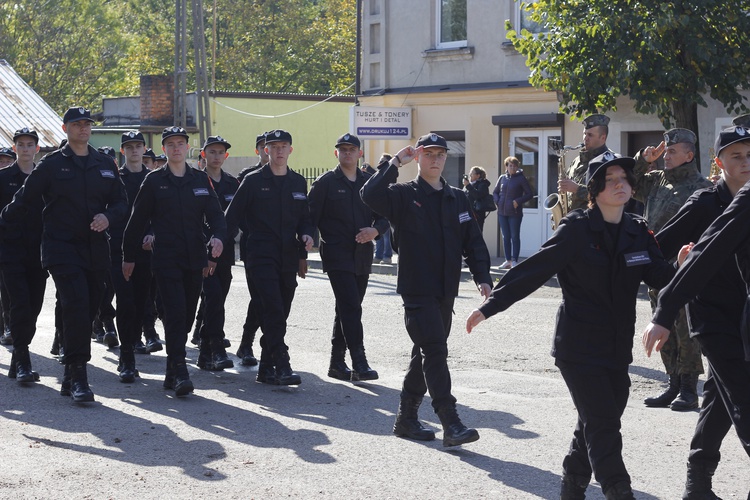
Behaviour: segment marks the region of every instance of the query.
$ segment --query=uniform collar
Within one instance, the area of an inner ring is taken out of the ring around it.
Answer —
[[[434,188],[428,183],[422,177],[418,175],[416,179],[417,185],[421,187],[425,194],[429,195],[433,193],[439,191]],[[455,197],[455,195],[447,182],[443,177],[440,177],[440,181],[443,186],[442,192],[444,193],[444,196],[451,197]]]
[[[590,150],[586,150],[579,152],[580,161],[586,163],[592,159],[610,150],[609,149],[606,144],[605,144],[597,148]]]
[[[697,175],[700,175],[697,168],[696,160],[694,158],[693,160],[671,169],[665,169],[664,172],[665,179],[673,183],[676,181],[681,181]]]

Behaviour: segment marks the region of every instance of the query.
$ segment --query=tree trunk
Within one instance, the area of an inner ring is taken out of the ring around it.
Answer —
[[[675,127],[680,128],[684,128],[693,131],[699,138],[699,132],[697,112],[698,105],[694,102],[678,101],[672,104],[672,110],[675,121]],[[700,140],[697,140],[696,145],[696,151],[695,155],[696,161],[699,171],[701,170]]]

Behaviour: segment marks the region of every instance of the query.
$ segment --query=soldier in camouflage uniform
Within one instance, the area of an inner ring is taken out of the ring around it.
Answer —
[[[634,170],[636,175],[635,198],[645,204],[644,216],[648,222],[649,229],[656,233],[674,216],[689,197],[697,190],[710,186],[711,182],[703,177],[697,166],[695,158],[696,135],[691,130],[676,128],[665,132],[663,141],[656,147],[649,146],[635,155],[636,163]],[[669,387],[662,395],[645,399],[646,407],[669,407],[676,411],[686,411],[698,408],[697,382],[699,374],[704,373],[699,345],[690,337],[684,307],[672,327],[670,339],[661,350],[661,357],[669,378]],[[649,164],[656,161],[664,153],[665,170],[648,171]],[[658,290],[650,289],[649,294],[653,308],[655,307]],[[664,255],[669,259],[677,256]]]
[[[737,117],[733,119],[732,124],[735,126],[741,126],[745,128],[750,128],[750,114],[745,114]]]
[[[609,117],[601,114],[595,114],[584,118],[583,148],[568,170],[566,179],[558,180],[558,192],[568,192],[569,206],[568,211],[588,207],[588,191],[586,187],[586,177],[589,161],[609,150],[606,144],[608,132]]]

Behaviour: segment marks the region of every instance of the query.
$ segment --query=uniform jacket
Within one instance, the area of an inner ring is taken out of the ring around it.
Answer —
[[[591,150],[581,150],[567,171],[568,178],[579,184],[579,188],[575,193],[571,193],[569,197],[570,210],[581,209],[587,208],[588,204],[588,194],[586,178],[589,161],[610,150],[606,144]]]
[[[246,175],[261,168],[262,167],[260,160],[256,165],[252,166],[246,167],[239,172],[237,178],[239,183],[241,183]],[[240,255],[240,259],[244,262],[246,258],[246,240],[244,232],[239,239]]]
[[[72,265],[89,270],[104,270],[110,268],[110,256],[107,231],[97,232],[91,230],[90,225],[95,215],[101,213],[107,217],[110,225],[119,223],[127,214],[127,198],[116,167],[111,158],[88,146],[88,156],[78,158],[68,144],[66,146],[45,156],[27,178],[22,189],[17,192],[12,202],[3,209],[2,217],[6,222],[25,223],[27,217],[39,208],[40,199],[44,204],[41,254],[43,267],[48,268],[57,265]]]
[[[220,181],[216,183],[208,177],[217,195],[222,211],[226,210],[233,199],[236,192],[239,187],[239,181],[232,175],[222,170]],[[223,251],[218,260],[225,265],[233,265],[235,261],[235,238],[237,233],[236,229],[234,233],[227,233],[226,237],[223,241]],[[206,228],[206,242],[210,239],[212,233],[207,225]],[[209,260],[216,260],[211,258],[209,253]]]
[[[2,244],[0,244],[0,264],[34,263],[41,266],[41,255],[40,251],[42,228],[42,210],[44,206],[42,200],[37,200],[35,207],[28,212],[28,216],[16,223],[4,223],[0,219],[0,234],[2,238]],[[22,186],[27,176],[19,167],[16,161],[14,163],[0,170],[0,208],[9,204],[12,200],[14,195]]]
[[[313,224],[319,228],[321,238],[320,251],[324,272],[333,271],[344,271],[362,275],[369,275],[373,259],[373,243],[358,244],[354,239],[362,227],[373,227],[378,230],[378,238],[390,227],[386,219],[372,211],[362,200],[359,193],[362,187],[371,176],[356,168],[356,182],[350,182],[339,165],[336,168],[323,174],[313,183],[309,195],[309,204]]]
[[[645,204],[644,216],[648,222],[649,228],[655,232],[659,232],[666,223],[677,213],[680,208],[695,191],[711,186],[711,182],[702,176],[697,167],[695,160],[668,170],[655,170],[647,172],[649,163],[642,158],[642,151],[635,155],[636,162],[634,170],[637,179],[634,198]]]
[[[523,204],[533,198],[533,192],[527,180],[522,172],[518,171],[512,176],[506,173],[500,176],[493,191],[493,198],[498,208],[498,215],[513,217],[523,217]],[[518,208],[513,207],[513,201],[518,202]]]
[[[705,231],[671,282],[661,290],[657,307],[654,313],[653,322],[660,325],[672,325],[681,307],[698,294],[703,294],[708,282],[707,278],[721,272],[727,261],[735,258],[746,286],[750,285],[750,226],[748,222],[750,215],[750,184],[746,184],[736,195],[729,206]],[[745,360],[750,362],[750,296],[746,289],[744,296],[746,300],[740,330],[745,352]]]
[[[704,276],[706,287],[689,302],[687,309],[691,336],[704,335],[724,334],[740,338],[739,327],[745,300],[745,285],[734,258],[726,258],[718,272]],[[662,251],[668,260],[675,259],[682,245],[699,240],[702,234],[727,207],[734,198],[722,178],[717,184],[695,192],[656,236]],[[726,353],[731,357],[737,353]]]
[[[149,171],[143,166],[141,172],[132,172],[124,166],[119,169],[120,177],[125,187],[128,203],[128,215],[132,212],[133,205],[138,192],[142,183]],[[110,250],[113,263],[122,262],[122,250],[123,236],[128,220],[124,219],[116,224],[111,224],[108,231],[110,235]],[[146,263],[150,262],[151,252],[140,248],[136,254],[134,262],[142,263]]]
[[[186,165],[184,177],[174,176],[167,164],[147,174],[135,199],[132,213],[124,234],[123,249],[124,262],[134,262],[138,251],[141,247],[144,231],[150,222],[154,240],[152,254],[152,269],[178,268],[192,270],[202,269],[207,266],[207,252],[204,235],[204,220],[208,225],[214,237],[224,240],[226,236],[226,223],[216,194],[208,178],[205,174]]]
[[[513,304],[535,291],[556,274],[562,290],[563,299],[558,311],[552,353],[556,358],[564,361],[615,368],[625,368],[632,360],[632,353],[637,295],[641,280],[652,286],[664,286],[674,274],[674,268],[664,259],[652,234],[648,230],[644,219],[624,212],[620,226],[617,241],[613,241],[598,207],[573,211],[561,221],[560,226],[539,251],[506,273],[494,288],[490,299],[478,308],[487,318],[508,308]]]
[[[443,180],[441,214],[429,214],[426,210],[426,196],[434,189],[419,177],[409,182],[395,184],[398,176],[398,168],[385,162],[378,167],[378,173],[367,181],[361,191],[362,200],[375,211],[388,219],[393,227],[393,241],[397,244],[399,253],[397,293],[408,295],[448,297],[457,297],[463,256],[470,269],[476,283],[493,283],[489,274],[489,253],[472,212],[468,199],[462,191],[449,185]],[[441,235],[426,231],[428,219],[437,215],[443,230]],[[438,262],[432,249],[440,248],[443,258]]]
[[[268,163],[259,169],[245,176],[226,212],[228,227],[231,233],[237,227],[242,230],[246,245],[245,264],[257,274],[271,269],[285,273],[296,273],[299,268],[299,259],[303,257],[300,239],[303,234],[312,235],[314,229],[311,223],[308,204],[306,179],[289,168],[283,183],[280,188]]]

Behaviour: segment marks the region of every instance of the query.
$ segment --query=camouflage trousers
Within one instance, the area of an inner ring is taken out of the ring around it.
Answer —
[[[667,374],[672,375],[678,375],[695,373],[700,374],[704,373],[700,347],[697,341],[689,336],[689,328],[685,309],[683,306],[675,322],[670,329],[670,334],[668,339],[661,349],[660,354]],[[655,308],[659,290],[649,289],[649,297],[651,302],[652,312]]]

